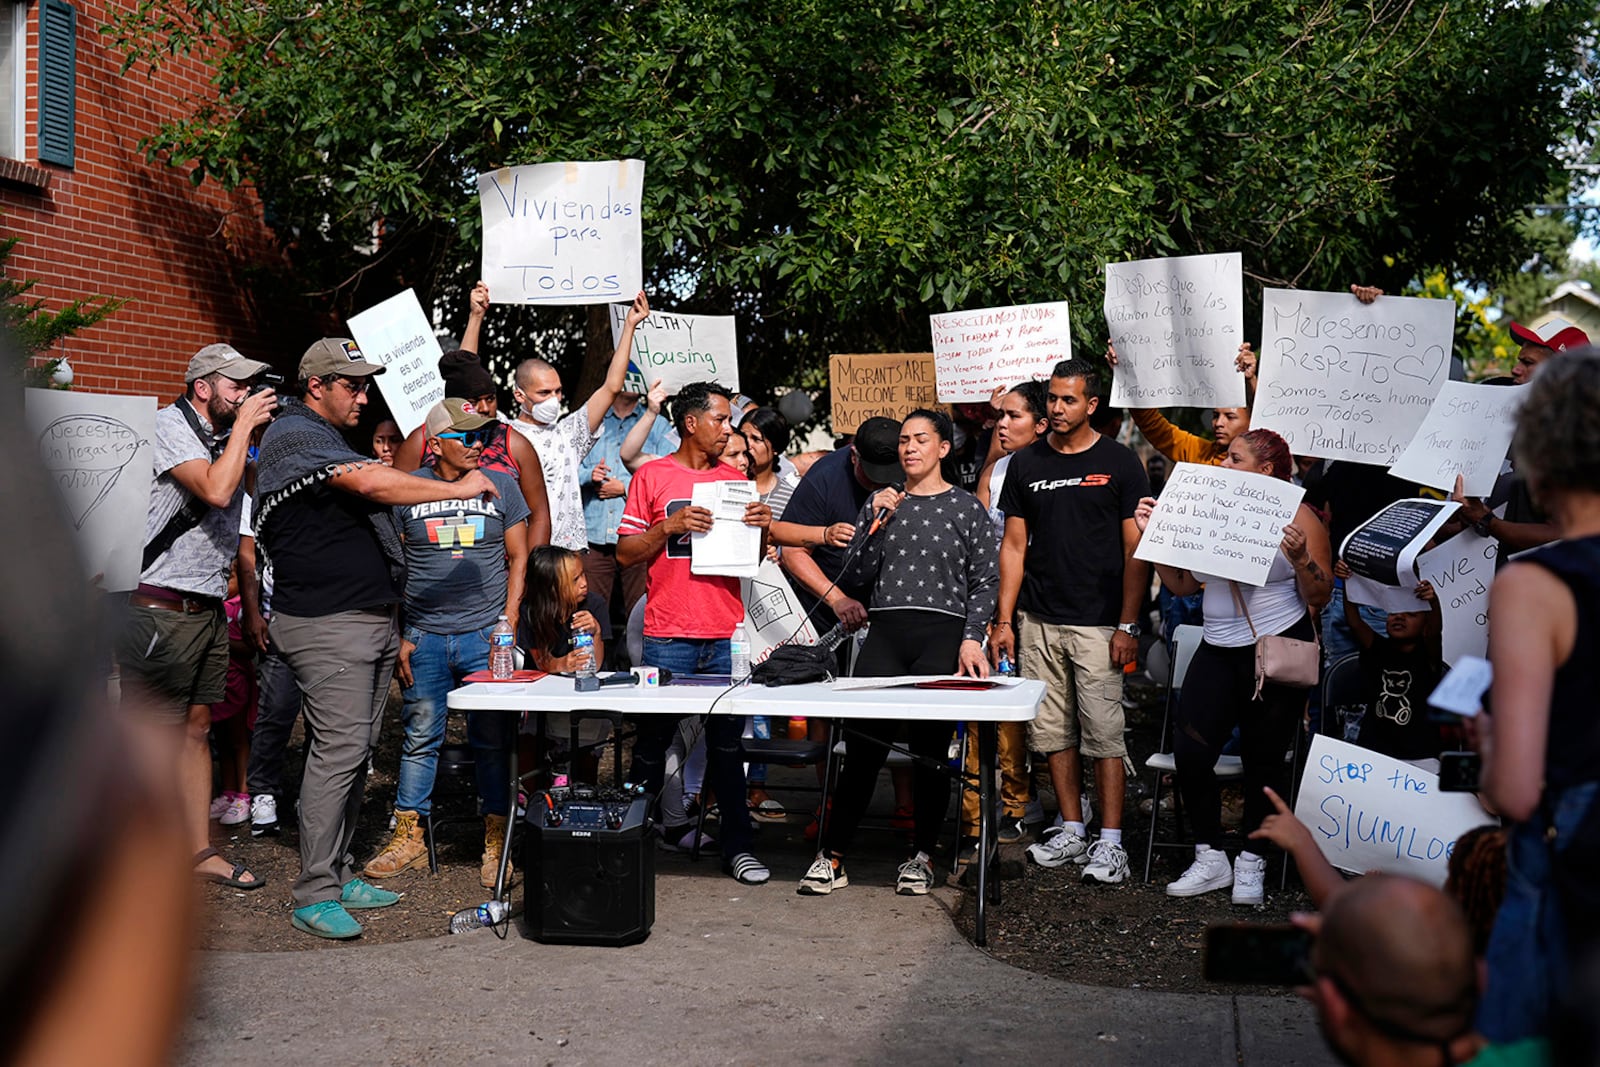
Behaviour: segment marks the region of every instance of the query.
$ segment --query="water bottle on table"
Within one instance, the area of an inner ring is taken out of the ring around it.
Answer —
[[[598,691],[599,687],[594,654],[594,636],[587,630],[573,627],[570,636],[573,658],[573,670],[576,690],[586,692]]]
[[[750,655],[751,647],[744,624],[740,622],[736,627],[730,640],[730,655],[731,677],[736,684],[749,678],[751,672]]]
[[[489,670],[492,678],[499,680],[511,679],[514,672],[514,658],[513,651],[516,632],[506,616],[501,614],[491,636],[491,647],[489,657]]]

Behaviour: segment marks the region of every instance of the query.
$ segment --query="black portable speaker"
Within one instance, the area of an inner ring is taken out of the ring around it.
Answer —
[[[655,864],[646,799],[595,792],[578,799],[572,793],[588,791],[562,789],[530,796],[523,835],[524,912],[526,936],[543,943],[623,946],[645,940],[653,924],[655,909]]]

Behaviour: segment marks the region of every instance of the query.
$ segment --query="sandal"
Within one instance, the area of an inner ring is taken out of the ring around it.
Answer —
[[[247,881],[242,879],[242,875],[250,873],[244,863],[237,863],[233,867],[229,876],[208,872],[194,871],[195,876],[203,881],[245,890],[259,889],[266,884],[266,880],[252,875],[252,880]],[[196,867],[207,859],[221,855],[215,847],[209,847],[196,853],[191,865]]]
[[[767,797],[759,801],[752,801],[749,805],[750,814],[755,819],[768,822],[781,822],[786,821],[787,811],[781,803],[769,797]]]

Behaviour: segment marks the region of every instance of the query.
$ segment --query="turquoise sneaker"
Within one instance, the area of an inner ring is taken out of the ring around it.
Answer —
[[[401,898],[401,894],[376,887],[357,877],[343,884],[340,902],[348,910],[381,908],[395,904]]]
[[[355,938],[363,932],[363,928],[345,909],[339,901],[325,901],[295,909],[292,913],[292,924],[296,929],[325,938],[339,940]]]

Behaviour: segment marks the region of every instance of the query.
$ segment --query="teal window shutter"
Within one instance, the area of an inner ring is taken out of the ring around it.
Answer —
[[[76,11],[66,0],[42,0],[40,7],[38,154],[40,161],[70,167],[75,166],[76,54]]]

